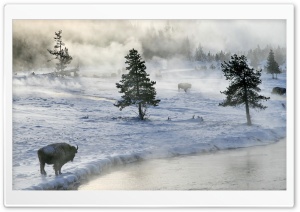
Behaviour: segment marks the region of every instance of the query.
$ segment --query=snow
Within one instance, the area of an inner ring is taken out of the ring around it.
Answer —
[[[157,98],[161,100],[159,107],[149,108],[147,120],[141,121],[137,119],[137,108],[131,107],[120,111],[113,104],[121,95],[115,85],[122,77],[102,78],[54,78],[44,75],[29,76],[20,74],[14,76],[13,83],[13,190],[46,190],[69,189],[94,175],[98,175],[113,166],[156,158],[173,157],[179,155],[199,154],[206,152],[270,144],[286,136],[286,111],[282,104],[286,105],[286,96],[279,96],[271,93],[273,86],[286,87],[286,73],[280,74],[277,80],[271,79],[271,75],[263,74],[261,87],[263,95],[271,97],[269,101],[262,103],[269,108],[262,111],[250,110],[253,126],[247,126],[244,107],[221,107],[217,105],[226,97],[219,92],[225,90],[228,85],[220,70],[199,71],[190,69],[175,70],[161,70],[162,77],[155,79],[154,74],[149,73],[151,80],[156,80]],[[79,148],[73,162],[69,162],[62,167],[62,175],[56,176],[51,165],[46,165],[45,169],[48,175],[43,177],[40,173],[37,150],[51,143],[66,142]],[[192,83],[192,88],[186,93],[182,91],[178,92],[177,85],[180,82]]]

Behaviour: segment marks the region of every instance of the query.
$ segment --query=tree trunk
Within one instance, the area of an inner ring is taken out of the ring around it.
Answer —
[[[139,105],[139,109],[138,107],[139,111],[139,116],[141,120],[144,120],[144,115],[142,111],[142,106],[140,102]]]
[[[248,97],[246,83],[245,76],[244,78],[244,91],[245,95],[244,98],[246,109],[247,125],[250,125],[248,126],[252,125],[251,120],[249,106]]]
[[[246,113],[247,121],[247,125],[250,125],[248,126],[252,125],[251,120],[249,108],[248,101],[248,99],[245,104],[246,104]]]
[[[60,41],[60,46],[59,57],[60,69],[60,73],[62,70],[62,63],[61,54],[62,56],[61,47],[61,43]]]
[[[142,106],[140,102],[138,105],[139,117],[142,121],[144,118],[144,116],[142,110]],[[137,97],[140,98],[139,85],[139,78],[137,78],[136,81]],[[137,68],[135,71],[135,72],[137,76]]]

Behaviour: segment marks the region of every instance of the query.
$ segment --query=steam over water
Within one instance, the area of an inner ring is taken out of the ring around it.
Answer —
[[[124,67],[124,57],[132,47],[137,49],[150,68],[150,64],[155,68],[178,68],[186,65],[185,61],[189,56],[194,56],[196,48],[201,45],[205,53],[215,54],[221,51],[235,53],[247,53],[248,49],[253,49],[259,46],[263,48],[268,45],[274,48],[286,46],[285,21],[279,20],[13,20],[13,63],[14,71],[28,71],[30,68],[36,71],[42,68],[54,68],[57,61],[53,60],[47,49],[52,49],[55,44],[53,38],[55,32],[62,30],[62,39],[74,61],[69,65],[75,68],[78,64],[83,71],[81,74],[92,75],[106,73],[116,73]]]
[[[286,43],[285,21],[278,20],[58,20],[13,20],[13,106],[12,110],[13,134],[13,190],[52,190],[67,189],[92,176],[101,174],[106,169],[116,165],[151,159],[166,158],[182,155],[205,154],[209,159],[213,156],[205,153],[229,149],[264,145],[276,142],[286,136],[286,96],[279,96],[271,93],[273,86],[286,87]],[[251,110],[252,126],[246,126],[245,107],[219,107],[225,96],[219,91],[223,91],[229,86],[221,70],[221,63],[233,53],[244,54],[252,49],[252,57],[256,49],[260,54],[259,67],[263,68],[271,46],[275,47],[281,59],[280,67],[283,71],[275,81],[264,71],[261,77],[262,81],[260,94],[272,98],[264,103],[268,108],[262,111]],[[148,107],[146,121],[137,120],[137,108],[133,105],[121,111],[113,104],[122,97],[115,85],[120,81],[123,74],[128,73],[124,58],[133,47],[139,52],[145,62],[150,79],[156,82],[157,99],[161,100],[158,107]],[[66,163],[62,169],[62,175],[55,177],[50,166],[46,165],[47,176],[41,177],[36,151],[40,148],[55,142],[66,142],[74,146],[79,145],[79,150],[73,162]],[[78,75],[57,77],[54,73],[57,62],[47,50],[54,48],[55,42],[53,38],[58,30],[62,30],[62,40],[73,59],[65,71],[78,67]],[[189,83],[193,86],[186,92],[178,89],[178,83]],[[196,58],[194,52],[201,52],[201,45],[206,59]],[[206,189],[210,187],[195,186],[195,189]],[[207,165],[202,163],[199,168],[200,172]],[[158,167],[154,160],[152,167]],[[152,186],[158,189],[165,188]]]
[[[221,151],[214,153],[209,153],[198,155],[170,158],[172,159],[160,159],[130,164],[123,167],[116,167],[105,173],[99,177],[79,186],[78,190],[286,190],[286,144],[284,139],[277,143],[266,146],[254,147],[243,149]]]

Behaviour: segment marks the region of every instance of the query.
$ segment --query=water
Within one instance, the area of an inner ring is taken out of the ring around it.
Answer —
[[[286,141],[282,140],[274,144],[263,146],[221,151],[189,156],[184,156],[166,159],[158,159],[134,163],[112,169],[109,172],[78,187],[78,190],[286,190]]]

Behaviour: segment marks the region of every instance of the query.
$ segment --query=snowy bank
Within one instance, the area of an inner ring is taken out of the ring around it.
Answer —
[[[70,189],[93,176],[103,173],[113,166],[156,158],[162,158],[206,152],[270,144],[286,137],[286,110],[282,105],[286,105],[286,97],[271,94],[272,88],[276,86],[286,87],[286,76],[282,73],[277,80],[272,80],[270,75],[263,75],[261,88],[263,95],[271,97],[269,101],[262,103],[269,108],[262,111],[250,110],[253,126],[246,126],[245,108],[224,108],[217,105],[226,97],[219,92],[225,89],[228,84],[224,78],[220,77],[220,73],[205,76],[203,72],[187,70],[162,73],[162,78],[156,80],[157,97],[162,101],[158,107],[149,109],[149,116],[147,121],[139,121],[136,117],[136,108],[130,108],[119,111],[112,103],[120,97],[115,85],[119,78],[107,78],[50,79],[43,77],[14,77],[13,84],[13,190],[61,190]],[[47,176],[41,176],[39,170],[39,164],[36,151],[40,148],[54,142],[66,142],[72,145],[78,145],[79,149],[73,161],[66,164],[62,167],[62,175],[56,177],[51,166],[46,165]],[[186,93],[178,91],[177,86],[178,82],[187,82],[192,84],[192,89]]]
[[[81,168],[76,168],[73,173],[68,172],[55,178],[53,175],[52,179],[45,180],[45,182],[25,188],[27,190],[66,190],[71,189],[79,185],[83,181],[88,180],[90,177],[104,173],[113,166],[126,164],[136,162],[142,160],[152,159],[164,157],[164,158],[182,155],[199,154],[197,153],[221,150],[241,148],[254,146],[265,145],[276,142],[285,137],[285,128],[278,128],[273,130],[267,129],[261,129],[260,132],[255,130],[247,133],[250,137],[244,135],[232,137],[217,138],[212,140],[211,142],[185,146],[178,146],[168,149],[160,150],[153,152],[145,152],[133,153],[126,155],[118,155],[81,164]]]

